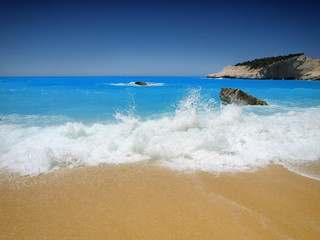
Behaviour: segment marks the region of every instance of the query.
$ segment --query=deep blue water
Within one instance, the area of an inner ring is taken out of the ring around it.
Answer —
[[[211,98],[220,104],[219,93],[221,87],[239,88],[259,98],[266,100],[269,104],[284,107],[313,107],[320,106],[320,82],[302,81],[252,80],[222,79],[212,79],[185,77],[45,77],[35,78],[0,78],[0,116],[5,116],[9,114],[63,116],[69,120],[87,123],[112,121],[116,111],[131,111],[135,106],[135,112],[142,117],[175,111],[176,104],[186,96],[191,89],[201,89],[201,95],[207,98]],[[138,80],[153,83],[161,83],[165,85],[144,87],[123,85],[117,86],[109,84],[130,83]]]

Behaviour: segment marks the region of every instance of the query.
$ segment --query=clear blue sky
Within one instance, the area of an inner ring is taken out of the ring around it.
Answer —
[[[320,57],[320,1],[255,1],[164,1],[86,1],[80,0],[66,1],[31,1],[2,0],[0,4],[0,76],[169,76],[202,76],[219,71],[225,66],[257,58],[303,52],[310,57]]]

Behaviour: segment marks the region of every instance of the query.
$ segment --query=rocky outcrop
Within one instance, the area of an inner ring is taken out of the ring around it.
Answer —
[[[224,68],[221,72],[215,74],[211,74],[206,77],[209,78],[226,78],[249,79],[274,79],[297,80],[320,80],[320,58],[310,58],[305,55],[299,55],[272,64],[268,66],[259,68],[253,69],[248,66],[228,66]]]
[[[144,86],[148,85],[148,83],[139,81],[138,81],[133,84]]]
[[[269,105],[264,101],[259,99],[247,93],[242,91],[239,89],[225,88],[221,88],[221,90],[219,96],[223,104],[228,104],[247,105]]]

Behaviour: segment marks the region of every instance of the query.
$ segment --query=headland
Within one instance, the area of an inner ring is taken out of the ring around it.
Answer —
[[[225,67],[221,72],[207,75],[207,78],[220,78],[253,79],[269,79],[292,80],[320,80],[320,58],[310,58],[302,53],[298,54],[292,54],[284,56],[272,57],[257,59],[250,61],[245,62],[230,66]]]

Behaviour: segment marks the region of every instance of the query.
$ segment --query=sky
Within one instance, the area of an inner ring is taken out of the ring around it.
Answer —
[[[223,67],[258,58],[304,52],[308,57],[320,58],[320,1],[251,1],[159,1],[104,1],[86,0],[68,1],[52,0],[33,1],[1,0],[0,5],[0,76],[202,76],[221,71]]]

